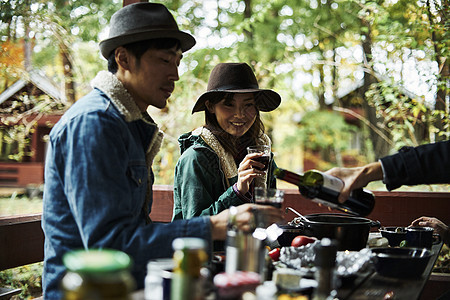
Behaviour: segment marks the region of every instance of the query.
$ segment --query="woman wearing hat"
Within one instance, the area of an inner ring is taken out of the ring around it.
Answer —
[[[271,90],[259,89],[256,78],[250,67],[244,63],[221,63],[212,70],[208,84],[207,92],[200,96],[191,113],[205,111],[205,125],[178,137],[182,155],[176,165],[174,183],[174,205],[173,220],[180,219],[189,219],[195,216],[214,215],[232,206],[237,206],[247,202],[252,202],[252,192],[255,186],[275,188],[276,181],[272,174],[275,164],[272,158],[267,172],[257,170],[265,165],[254,160],[259,154],[247,154],[246,147],[254,145],[271,145],[270,139],[264,132],[264,126],[260,118],[260,111],[268,112],[277,108],[281,101],[280,95]]]

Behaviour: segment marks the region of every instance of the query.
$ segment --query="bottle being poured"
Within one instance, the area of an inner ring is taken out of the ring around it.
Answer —
[[[298,186],[300,193],[304,196],[315,202],[353,215],[366,216],[370,214],[373,209],[375,203],[375,199],[373,193],[364,189],[355,189],[344,203],[338,202],[338,197],[342,189],[344,184],[342,180],[338,178],[321,172],[316,170],[309,170],[302,175],[280,168],[274,169],[274,176],[279,179]]]

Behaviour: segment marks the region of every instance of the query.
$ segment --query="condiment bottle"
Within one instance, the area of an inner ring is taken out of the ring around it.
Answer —
[[[172,245],[175,252],[174,253],[173,257],[175,265],[173,271],[171,285],[171,300],[197,300],[204,299],[205,295],[205,292],[203,288],[204,281],[202,280],[201,271],[203,265],[207,262],[206,243],[203,239],[197,238],[178,238],[173,241]]]
[[[131,264],[131,258],[125,253],[120,251],[109,249],[100,249],[98,250],[77,250],[66,253],[63,257],[63,263],[68,270],[61,282],[61,286],[63,293],[63,299],[70,300],[112,299],[113,300],[131,299],[131,292],[135,287],[135,282],[129,271]]]
[[[375,204],[375,199],[373,193],[364,189],[355,189],[344,203],[338,202],[338,197],[343,187],[343,182],[339,178],[314,170],[307,171],[302,175],[294,173],[284,169],[278,168],[274,170],[274,176],[279,179],[283,180],[298,186],[300,193],[313,201],[341,211],[355,215],[366,216],[372,212]]]
[[[174,266],[174,262],[172,258],[168,259],[158,259],[149,261],[147,265],[147,274],[145,278],[145,300],[170,300],[170,280],[171,272]]]
[[[313,293],[312,300],[332,300],[336,294],[335,285],[336,281],[335,272],[336,261],[337,247],[336,242],[331,240],[328,238],[324,238],[314,247],[315,255],[314,264],[316,268],[315,274],[315,278],[317,282],[317,287]]]

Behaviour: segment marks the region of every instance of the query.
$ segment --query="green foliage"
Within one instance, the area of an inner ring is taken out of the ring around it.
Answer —
[[[38,297],[42,295],[42,280],[41,276],[43,268],[43,263],[41,262],[11,269],[0,271],[0,281],[2,284],[2,286],[8,286],[11,288],[18,288],[23,291],[17,296],[21,299],[32,299]]]
[[[38,96],[31,96],[23,93],[18,100],[10,101],[9,105],[5,105],[0,110],[0,118],[1,122],[0,131],[0,160],[23,161],[25,157],[33,156],[30,151],[30,136],[34,131],[40,117],[45,114],[56,111],[60,111],[64,109],[64,104],[55,101],[46,95]]]
[[[313,137],[312,147],[330,147],[331,128],[316,127],[319,122],[309,122],[295,128],[296,134],[292,134],[295,117],[326,106],[338,106],[338,92],[357,83],[364,74],[381,74],[402,86],[409,74],[398,71],[412,62],[430,66],[434,74],[427,71],[418,75],[427,79],[430,89],[436,87],[448,94],[448,79],[436,74],[449,62],[432,64],[448,56],[449,46],[448,19],[443,18],[446,7],[439,7],[439,1],[418,1],[348,0],[314,1],[278,0],[226,1],[170,0],[163,2],[175,16],[180,29],[191,32],[197,39],[198,45],[184,55],[180,70],[181,75],[167,109],[150,112],[165,133],[166,138],[161,152],[155,160],[156,178],[162,183],[171,184],[174,165],[179,155],[177,136],[203,124],[202,114],[190,115],[194,102],[205,90],[210,71],[217,63],[241,61],[249,63],[254,69],[261,87],[274,89],[282,95],[282,104],[279,109],[264,116],[264,121],[280,156],[289,155],[289,149],[278,146],[288,144],[294,147]],[[1,2],[0,24],[1,42],[9,38],[17,39],[23,37],[23,26],[29,24],[34,45],[33,64],[54,78],[64,81],[63,67],[60,61],[60,45],[70,48],[78,99],[90,90],[89,82],[99,70],[107,68],[98,51],[98,41],[105,36],[105,27],[113,12],[122,6],[122,1],[90,0],[65,1],[13,0]],[[418,126],[424,126],[429,134],[449,136],[448,111],[436,111],[420,97],[409,103],[389,79],[380,85],[372,88],[367,94],[380,117],[387,118],[381,123],[392,132],[393,144],[424,143],[429,138],[419,134]],[[373,157],[366,129],[362,129],[364,144],[359,155]],[[349,147],[342,145],[350,139],[346,136],[335,140],[332,148],[344,151]],[[433,127],[433,121],[440,118],[445,121],[442,128]],[[369,38],[370,53],[360,47]],[[333,160],[333,156],[326,156],[334,151],[324,151],[324,160]],[[351,133],[352,129],[342,128],[343,132]],[[368,100],[360,97],[361,105]],[[402,112],[401,117],[395,117],[396,112]],[[435,9],[429,9],[432,3]],[[319,112],[316,117],[323,117]]]
[[[351,137],[351,133],[355,131],[355,127],[347,124],[342,116],[336,112],[315,110],[306,113],[296,127],[292,136],[286,138],[286,147],[294,147],[299,142],[309,149],[314,150],[330,148],[331,147],[337,150],[347,150],[349,147],[349,141]]]
[[[447,120],[444,127],[448,130],[448,125],[449,113],[444,111],[435,111],[429,112],[433,109],[426,105],[424,100],[416,96],[412,97],[405,94],[404,91],[393,83],[385,82],[380,82],[372,85],[366,94],[369,104],[376,108],[376,112],[384,122],[380,127],[386,128],[390,131],[396,150],[405,145],[415,146],[419,145],[422,141],[427,139],[427,136],[419,136],[424,129],[432,131],[435,130],[433,123],[437,120]]]

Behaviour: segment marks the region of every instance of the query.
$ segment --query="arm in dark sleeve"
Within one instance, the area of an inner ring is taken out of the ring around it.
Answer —
[[[423,145],[416,147],[404,147],[396,154],[385,157],[380,160],[383,166],[384,176],[383,182],[385,183],[388,190],[393,190],[403,185],[436,184],[450,183],[450,140],[441,142]]]

